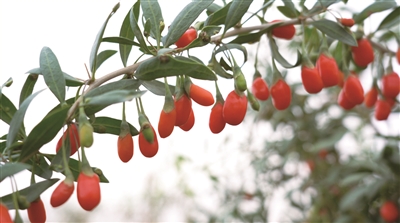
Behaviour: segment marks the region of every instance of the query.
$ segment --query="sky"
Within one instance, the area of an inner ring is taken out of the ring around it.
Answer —
[[[16,0],[16,1],[0,1],[0,85],[10,77],[15,81],[10,88],[3,89],[4,94],[17,105],[19,98],[19,91],[22,87],[26,77],[26,71],[39,66],[39,57],[42,46],[50,47],[57,57],[62,69],[70,75],[85,79],[87,76],[84,64],[88,64],[91,47],[99,29],[117,1],[97,1],[93,0],[75,1],[41,1]],[[179,178],[171,167],[176,155],[183,155],[191,158],[193,162],[191,169],[185,170],[188,174],[206,164],[217,173],[221,165],[221,155],[235,157],[227,161],[236,166],[241,159],[235,151],[230,152],[245,136],[250,124],[245,123],[235,127],[227,125],[224,131],[217,135],[212,134],[208,128],[208,120],[211,107],[204,107],[194,104],[194,110],[196,118],[195,125],[191,131],[186,133],[177,127],[170,138],[159,140],[160,148],[158,154],[150,159],[143,157],[138,149],[137,138],[135,138],[135,155],[127,165],[119,160],[116,149],[117,137],[108,135],[95,135],[95,141],[92,147],[86,150],[87,155],[92,166],[100,167],[111,183],[102,185],[102,203],[92,212],[85,212],[78,205],[75,193],[65,205],[76,213],[86,215],[92,221],[113,221],[119,210],[113,207],[115,203],[131,201],[135,203],[146,190],[149,176],[157,176],[158,182],[165,188],[173,188]],[[25,124],[28,133],[47,112],[57,104],[57,99],[47,90],[34,99],[26,113]],[[134,1],[122,0],[120,8],[109,22],[104,36],[117,36],[122,22]],[[143,99],[146,112],[153,125],[157,127],[157,122],[163,103],[163,98],[146,93]],[[160,1],[164,19],[167,25],[173,21],[174,17],[189,1]],[[65,212],[64,206],[54,209],[48,204],[54,186],[42,195],[48,211],[48,221],[57,221]],[[122,67],[118,52],[98,70],[97,75],[101,76]],[[207,191],[211,186],[200,175],[188,176],[197,191]],[[116,118],[121,118],[122,105],[118,104],[102,111],[100,116],[110,116]],[[127,104],[127,120],[138,127],[136,109],[133,102]],[[204,49],[192,50],[192,54],[207,62],[212,49],[210,45]],[[18,188],[23,188],[29,185],[29,172],[17,174]],[[61,135],[61,131],[53,141],[42,147],[41,152],[54,153],[56,142]],[[163,216],[167,220],[173,221],[182,220],[178,208]],[[222,80],[220,86],[223,95],[226,96],[232,88],[232,82]],[[195,83],[208,89],[214,94],[214,83],[194,80]],[[5,181],[0,184],[0,196],[10,192],[9,184]],[[251,62],[243,67],[249,81],[254,71]],[[100,50],[109,49],[118,50],[118,44],[102,44]],[[271,216],[271,221],[278,220],[283,210],[276,207],[277,212]],[[42,78],[37,82],[34,92],[46,87]],[[0,122],[0,136],[7,132],[8,126]],[[133,51],[128,62],[132,63],[140,53]],[[284,17],[276,12],[267,15],[270,20],[275,16],[284,20]],[[350,0],[353,10],[360,10],[360,4]],[[233,173],[241,166],[227,167],[223,169]],[[67,92],[67,98],[75,95],[75,88],[70,88]],[[250,56],[256,45],[247,45]],[[366,6],[373,1],[362,1]],[[63,179],[62,174],[52,176]],[[198,20],[206,19],[204,13]],[[368,86],[368,81],[364,81],[362,86]],[[99,214],[107,210],[108,215]],[[389,131],[396,127],[388,126]],[[259,130],[268,131],[259,126]],[[366,24],[372,27],[377,24]],[[26,215],[24,211],[23,215],[26,220]],[[400,70],[397,65],[395,69]]]

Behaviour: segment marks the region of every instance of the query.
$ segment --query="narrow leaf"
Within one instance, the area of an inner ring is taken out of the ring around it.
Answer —
[[[71,76],[68,74],[64,72],[63,73],[63,74],[65,81],[66,86],[70,86],[71,87],[75,86],[79,86],[83,85],[84,81],[81,80]],[[25,73],[34,74],[42,75],[42,72],[40,68],[36,68],[32,69]]]
[[[119,136],[120,132],[121,124],[122,121],[120,120],[107,117],[96,117],[92,123],[93,129],[94,127],[94,132],[99,133],[113,134],[114,135]],[[138,135],[139,133],[137,129],[132,125],[128,122],[128,124],[130,128],[130,132],[132,136]]]
[[[43,47],[40,54],[40,68],[46,84],[49,88],[50,90],[56,97],[61,103],[65,101],[65,81],[61,68],[55,55],[50,48],[46,47]]]
[[[38,156],[40,157],[35,157],[31,159],[27,160],[27,162],[26,163],[34,167],[30,169],[31,173],[33,169],[35,175],[39,176],[45,179],[51,179],[53,171],[50,167],[46,160],[43,156]]]
[[[124,37],[106,37],[102,39],[102,42],[119,43],[117,44],[123,45],[132,46],[132,45],[140,47],[139,46],[141,45],[137,43],[132,40],[128,39]]]
[[[228,29],[236,25],[241,19],[243,15],[247,12],[249,7],[253,1],[245,0],[233,0],[226,17],[225,22],[224,35]]]
[[[315,4],[309,11],[307,14],[308,15],[312,14],[326,10],[329,6],[338,2],[342,0],[318,0]]]
[[[32,94],[33,90],[38,78],[38,75],[36,74],[29,74],[24,84],[20,94],[19,105],[21,105],[24,100]]]
[[[121,38],[126,38],[127,40],[131,40],[133,43],[134,35],[130,23],[130,10],[125,17],[121,27],[120,30],[120,34],[119,34]],[[121,44],[120,42],[119,46],[119,50],[121,59],[124,67],[126,67],[128,58],[131,51],[132,46],[131,45]]]
[[[11,121],[13,117],[17,110],[13,103],[3,94],[0,98],[0,120],[4,121],[5,123],[10,124]]]
[[[283,67],[288,68],[292,68],[297,66],[301,64],[302,59],[301,55],[299,51],[297,51],[297,60],[295,64],[293,65],[288,62],[280,53],[276,44],[275,40],[270,35],[269,40],[271,51],[275,60],[280,63]]]
[[[21,171],[26,169],[30,169],[32,167],[29,165],[24,163],[20,163],[16,162],[18,163],[9,163],[1,164],[0,167],[0,182],[4,180],[7,177],[15,174]]]
[[[114,90],[97,96],[91,97],[85,97],[85,106],[108,106],[112,104],[128,101],[130,101],[134,98],[136,98],[142,96],[145,92],[146,91],[126,90]]]
[[[388,29],[394,26],[399,26],[400,22],[400,7],[397,7],[389,14],[383,19],[378,28],[378,30],[387,29]]]
[[[212,58],[208,66],[218,75],[224,78],[229,79],[233,78],[233,75],[228,73],[216,59],[215,57],[215,53],[214,55],[213,53]]]
[[[226,44],[218,48],[215,52],[215,54],[217,54],[224,51],[229,51],[233,49],[236,49],[242,52],[244,56],[244,62],[243,62],[244,64],[247,60],[247,51],[245,47],[239,44],[231,43],[230,44]]]
[[[352,33],[336,23],[330,20],[323,19],[310,23],[322,32],[332,38],[340,41],[348,45],[353,46],[357,46],[357,42]]]
[[[140,81],[132,79],[124,79],[117,81],[106,84],[96,88],[86,94],[85,97],[91,97],[98,96],[111,91],[119,89],[122,90],[124,89],[129,90],[133,90],[138,89],[141,83]]]
[[[151,33],[153,37],[155,37],[158,47],[160,42],[161,36],[160,24],[165,22],[164,21],[162,14],[162,12],[157,0],[141,0],[140,3],[143,13],[144,16],[146,21],[150,19],[151,27]]]
[[[134,34],[134,35],[138,41],[141,47],[145,53],[151,54],[150,50],[149,50],[142,34],[142,32],[139,27],[137,21],[136,16],[137,18],[137,16],[134,11],[134,7],[132,7],[130,11],[130,22],[131,28]],[[137,1],[136,5],[138,3]]]
[[[290,0],[283,0],[284,4],[287,9],[288,10],[286,10],[291,17],[290,17],[287,15],[285,15],[289,17],[289,18],[296,18],[299,14],[299,13],[295,7],[292,1]]]
[[[364,9],[361,13],[354,16],[353,18],[355,21],[355,23],[360,23],[370,16],[372,14],[377,12],[381,12],[397,6],[397,3],[394,1],[378,1],[380,2],[375,2],[370,5]]]
[[[185,32],[189,27],[198,17],[213,1],[214,0],[197,0],[191,2],[182,9],[171,24],[168,30],[168,34],[163,38],[163,43],[164,47],[167,47],[171,45],[177,41]]]
[[[118,52],[114,50],[105,50],[101,52],[100,52],[98,56],[97,57],[96,70],[100,67],[102,63],[112,56],[116,53]]]
[[[224,23],[226,19],[227,14],[232,3],[233,2],[229,2],[228,4],[216,11],[209,15],[205,22],[204,21],[204,26],[217,25],[219,25],[224,24]]]
[[[152,81],[143,81],[142,84],[145,88],[154,94],[160,96],[165,96],[166,92],[165,89],[165,84],[159,81],[155,80],[150,80]],[[171,92],[175,92],[175,86],[169,85],[170,90]]]

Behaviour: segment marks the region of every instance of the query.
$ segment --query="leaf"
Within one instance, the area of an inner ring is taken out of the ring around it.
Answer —
[[[316,152],[322,149],[325,149],[333,146],[349,131],[345,128],[340,128],[334,131],[336,132],[334,133],[328,137],[320,138],[320,140],[315,143],[311,150],[312,151]]]
[[[165,22],[162,16],[162,12],[157,0],[141,0],[140,3],[143,13],[144,16],[146,21],[150,19],[151,27],[151,31],[152,35],[155,37],[158,47],[160,42],[161,36],[160,24]]]
[[[151,54],[150,50],[149,50],[145,41],[143,37],[142,32],[139,27],[137,21],[137,16],[134,11],[135,6],[131,8],[130,13],[130,22],[131,28],[137,40],[138,40],[141,47],[145,53]],[[139,1],[134,4],[140,4],[140,1]]]
[[[58,179],[51,179],[49,180],[41,181],[41,182],[30,185],[30,186],[18,191],[19,195],[25,196],[28,202],[32,202],[36,200],[40,195],[50,187],[60,180]],[[9,194],[4,196],[0,198],[0,201],[10,209],[10,210],[15,208],[13,202],[13,192]]]
[[[85,93],[85,97],[91,97],[98,96],[111,91],[116,90],[124,90],[122,89],[131,90],[138,89],[141,83],[142,82],[137,80],[131,79],[123,79],[118,81],[117,81],[106,84],[96,88],[86,94]]]
[[[217,25],[219,25],[224,24],[227,14],[232,3],[233,2],[229,2],[228,4],[209,15],[205,22],[204,21],[204,26]]]
[[[165,89],[165,84],[159,81],[155,80],[150,80],[152,81],[143,81],[142,84],[145,88],[154,94],[160,96],[165,96],[166,92]],[[175,86],[169,85],[170,90],[171,92],[175,92]]]
[[[394,1],[382,1],[378,2],[375,2],[370,5],[367,7],[361,12],[353,17],[353,18],[357,24],[361,23],[362,22],[372,14],[378,12],[384,11],[397,6],[396,2]]]
[[[229,8],[225,21],[225,26],[223,34],[225,34],[228,29],[236,25],[240,21],[242,17],[247,11],[250,5],[253,1],[245,0],[233,0],[231,5]]]
[[[132,46],[132,45],[140,47],[139,46],[141,45],[137,43],[132,40],[128,39],[124,37],[106,37],[102,39],[102,42],[119,43],[117,44],[123,45]]]
[[[53,171],[54,170],[51,170],[49,165],[46,160],[43,156],[38,156],[40,157],[34,157],[31,159],[27,160],[27,162],[26,163],[32,166],[35,166],[30,169],[31,172],[34,171],[34,174],[41,177],[45,179],[51,179]]]
[[[112,104],[128,101],[130,101],[134,98],[136,98],[141,96],[147,91],[126,90],[114,90],[97,96],[91,97],[85,97],[85,101],[84,105],[87,106],[108,106]]]
[[[66,86],[70,86],[71,87],[75,86],[79,86],[83,85],[84,82],[81,80],[71,76],[68,74],[64,72],[63,73],[64,77]],[[42,72],[40,68],[36,68],[32,69],[25,73],[33,74],[37,74],[42,75]]]
[[[340,181],[339,183],[340,187],[346,187],[350,186],[354,184],[358,184],[360,181],[366,177],[371,176],[371,174],[369,173],[356,173],[347,176],[341,180]]]
[[[102,63],[112,56],[116,53],[118,52],[114,50],[105,50],[101,52],[100,52],[98,56],[97,57],[96,70],[100,67]]]
[[[217,79],[215,75],[208,67],[203,64],[201,64],[196,61],[192,59],[180,56],[174,57],[170,55],[161,55],[163,56],[158,56],[141,63],[136,71],[135,75],[138,79],[145,80],[152,80],[163,77],[174,76],[184,74],[197,79],[208,80],[215,80]]]
[[[224,51],[229,51],[233,49],[236,49],[242,52],[244,56],[244,62],[243,62],[244,64],[247,60],[247,51],[245,47],[239,44],[231,43],[227,44],[225,44],[217,49],[215,52],[215,54],[217,54]]]
[[[251,44],[254,43],[259,42],[262,36],[265,32],[261,31],[263,32],[251,33],[247,33],[239,35],[233,40],[230,42],[229,42],[230,44],[234,43],[239,44],[247,43]]]
[[[302,57],[299,51],[297,51],[297,60],[295,64],[293,65],[290,64],[280,53],[277,46],[274,38],[271,37],[273,36],[269,36],[269,38],[270,48],[274,59],[282,65],[283,67],[288,68],[292,68],[297,66],[301,64],[302,60]]]
[[[23,162],[30,158],[33,155],[44,145],[49,142],[54,138],[65,123],[65,121],[70,105],[66,105],[53,111],[46,115],[32,130],[24,142],[20,156],[19,160]]]
[[[78,177],[80,173],[80,162],[74,159],[70,158],[68,162],[68,164],[72,173],[74,177],[74,181],[77,181]],[[102,172],[97,170],[101,170],[95,167],[92,167],[92,169],[95,173],[99,175],[100,181],[100,182],[105,183],[109,183],[108,179],[106,178]],[[62,173],[65,175],[65,172]],[[53,156],[55,155],[52,155],[49,157]],[[98,173],[101,172],[100,174]],[[47,156],[49,156],[48,154]]]
[[[313,14],[319,12],[321,12],[327,9],[329,6],[338,2],[342,0],[318,0],[310,10],[308,11],[307,15]]]
[[[120,5],[119,1],[114,7],[112,11],[109,15],[104,23],[100,29],[96,37],[92,47],[89,61],[92,74],[93,75],[95,74],[97,66],[97,58],[98,50],[100,46],[104,32],[108,22],[111,17],[118,9]]]
[[[69,161],[70,157],[70,153],[71,149],[70,146],[69,135],[68,135],[64,142],[64,149],[61,148],[56,154],[55,156],[52,156],[51,160],[46,154],[46,158],[48,158],[49,159],[51,163],[50,166],[51,169],[57,172],[63,172],[65,171],[65,167],[63,159],[63,152],[65,153],[67,162]]]
[[[3,94],[0,98],[0,119],[6,123],[9,125],[13,117],[17,110],[13,103]]]
[[[296,11],[291,11],[293,10],[288,7],[284,6],[277,6],[277,9],[284,15],[289,18],[296,18],[298,15],[297,16]]]
[[[21,171],[26,169],[30,169],[31,167],[30,165],[23,163],[19,163],[17,162],[13,163],[9,162],[11,163],[0,164],[0,182],[4,180],[7,177],[15,174]]]
[[[182,9],[171,24],[168,30],[168,34],[162,39],[164,47],[167,47],[171,45],[177,41],[186,31],[189,27],[198,17],[213,1],[214,0],[196,0],[191,2]]]
[[[99,133],[104,133],[111,134],[119,136],[120,132],[121,124],[122,121],[120,120],[107,117],[96,117],[92,123],[93,129],[94,127],[94,132]],[[138,135],[139,133],[137,129],[132,125],[128,122],[128,124],[130,128],[130,132],[132,136]]]
[[[295,7],[292,1],[290,0],[283,0],[284,4],[286,9],[284,9],[287,13],[288,14],[283,14],[286,16],[290,18],[296,18],[300,13],[298,11]]]
[[[397,7],[389,14],[384,18],[378,27],[378,30],[387,29],[388,29],[394,26],[399,26],[400,22],[400,7]]]
[[[310,23],[322,32],[332,38],[340,41],[348,45],[353,46],[357,46],[357,42],[352,33],[336,23],[332,21],[324,19],[321,19]]]
[[[120,37],[118,38],[123,38],[132,42],[133,42],[134,36],[135,36],[132,30],[130,22],[130,10],[125,17],[123,21],[122,25],[120,29]],[[126,67],[128,58],[131,51],[132,46],[131,45],[123,44],[120,43],[119,46],[119,50],[121,59],[124,67]],[[103,40],[104,42],[104,37]]]
[[[206,11],[207,15],[209,15],[213,13],[214,13],[222,8],[220,5],[213,3],[208,6]]]
[[[28,107],[33,99],[40,93],[44,90],[45,89],[43,89],[31,95],[23,102],[18,110],[14,114],[10,123],[10,127],[8,132],[7,143],[8,144],[6,144],[8,148],[16,141],[17,134],[20,129],[22,126],[25,114]]]
[[[24,84],[20,94],[19,105],[21,105],[24,100],[32,94],[33,90],[38,78],[38,75],[36,74],[29,74]]]
[[[40,54],[40,68],[46,84],[49,88],[50,90],[56,97],[61,103],[65,101],[65,81],[61,68],[55,55],[50,48],[46,47],[43,47]]]
[[[226,72],[220,63],[216,60],[214,52],[211,59],[211,60],[208,66],[218,75],[224,78],[229,79],[233,78],[233,75]]]
[[[340,210],[344,211],[345,210],[353,210],[356,208],[358,208],[360,203],[366,204],[370,201],[365,201],[370,195],[371,190],[375,190],[383,185],[382,181],[378,180],[374,182],[367,185],[361,185],[357,187],[355,187],[346,193],[341,200],[339,204],[339,206]]]

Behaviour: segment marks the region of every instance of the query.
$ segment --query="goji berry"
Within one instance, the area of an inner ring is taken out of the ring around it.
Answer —
[[[45,208],[43,202],[39,197],[38,199],[32,202],[27,210],[28,214],[28,219],[29,217],[30,222],[35,223],[44,223],[46,220],[46,213]]]
[[[80,205],[84,210],[89,211],[93,210],[100,202],[101,198],[100,185],[100,181],[98,175],[94,173],[88,175],[83,172],[81,172],[78,177],[77,182],[77,198]]]
[[[189,95],[189,97],[195,101],[197,103],[204,106],[209,106],[214,104],[214,98],[212,94],[207,90],[199,86],[192,83],[190,86]]]
[[[195,28],[191,27],[177,40],[175,44],[178,48],[182,48],[187,46],[188,45],[194,40],[197,38],[197,32]]]
[[[374,87],[372,87],[367,93],[365,96],[365,98],[364,102],[366,107],[371,108],[374,106],[378,98],[378,90]]]
[[[339,20],[340,22],[343,26],[352,27],[355,23],[355,21],[351,18],[342,18]]]
[[[93,130],[94,132],[92,125],[87,121],[83,123],[80,123],[79,128],[79,137],[81,146],[86,147],[91,147],[93,143]]]
[[[187,95],[183,94],[180,98],[176,99],[175,97],[175,103],[176,115],[175,126],[179,126],[185,124],[189,117],[192,105],[192,101]]]
[[[75,123],[70,123],[72,124],[68,125],[68,129],[64,132],[62,137],[61,137],[57,143],[56,150],[57,153],[62,147],[63,139],[65,140],[69,140],[68,143],[65,144],[65,146],[68,146],[69,144],[70,150],[70,156],[71,156],[76,153],[76,151],[80,148],[80,144],[79,133],[77,127]]]
[[[383,99],[378,99],[376,103],[375,110],[375,116],[376,120],[382,121],[380,120],[386,120],[389,116],[391,112],[391,107],[392,107],[388,101]]]
[[[396,72],[392,72],[382,77],[382,94],[387,98],[396,98],[400,91],[400,80],[399,76]]]
[[[287,25],[285,26],[284,26],[273,28],[272,33],[272,35],[278,38],[286,39],[289,40],[293,38],[295,34],[296,30],[294,26],[295,25]],[[282,20],[274,20],[270,23],[276,22],[280,22]]]
[[[369,65],[374,59],[374,52],[372,47],[368,39],[364,38],[360,38],[362,39],[357,40],[358,46],[352,46],[351,48],[354,61],[355,64],[360,67],[365,67]]]
[[[53,207],[57,207],[63,204],[69,199],[72,194],[74,190],[74,182],[72,181],[65,180],[59,184],[53,192],[51,196],[50,203],[52,206]]]
[[[195,121],[195,117],[192,109],[189,116],[189,117],[186,123],[180,126],[179,126],[182,130],[187,131],[189,131],[194,125]]]
[[[158,151],[158,143],[157,136],[152,126],[150,126],[153,132],[154,136],[154,138],[152,143],[148,142],[144,136],[143,132],[142,130],[139,134],[139,148],[144,157],[150,158],[156,155]]]
[[[223,117],[226,122],[227,123],[231,125],[237,125],[241,123],[244,119],[247,109],[247,103],[248,103],[246,95],[242,94],[239,95],[235,90],[234,90],[230,92],[226,98],[223,108]]]
[[[354,75],[350,75],[345,82],[344,85],[343,89],[346,97],[352,102],[357,105],[362,103],[364,100],[364,91],[362,86],[358,78]]]
[[[380,208],[380,216],[387,222],[393,222],[397,220],[399,216],[398,208],[394,202],[390,201],[385,201]]]
[[[400,64],[400,47],[399,47],[396,53],[396,56],[398,64]]]
[[[289,107],[289,104],[290,106],[292,96],[291,95],[291,90],[289,86],[284,80],[280,79],[271,87],[271,92],[272,100],[274,107],[279,110],[283,110]]]
[[[3,222],[6,223],[13,223],[13,221],[11,217],[8,209],[4,204],[0,202],[0,222],[3,223]]]
[[[339,94],[337,102],[338,102],[338,103],[343,109],[348,110],[349,110],[355,107],[357,105],[351,101],[346,97],[344,89],[342,89]]]
[[[322,149],[318,152],[318,156],[322,159],[325,159],[328,154],[329,154],[328,150],[324,149]]]
[[[257,99],[264,101],[268,99],[270,94],[268,86],[266,82],[263,78],[259,77],[258,77],[253,81],[252,86],[252,92]]]
[[[306,91],[311,94],[319,93],[323,88],[324,87],[320,74],[318,73],[318,69],[315,67],[312,68],[305,66],[302,67],[301,76],[303,85]]]
[[[212,107],[209,120],[209,127],[212,133],[216,134],[221,132],[225,127],[226,123],[224,119],[223,112],[224,103],[218,102]]]
[[[175,121],[177,117],[176,113],[176,109],[175,108],[169,112],[168,113],[163,110],[161,112],[158,125],[158,131],[161,138],[165,138],[169,136],[173,131],[175,125]]]
[[[321,77],[324,87],[329,87],[334,86],[339,84],[340,76],[338,67],[336,62],[335,59],[323,53],[322,53],[317,60],[316,65],[317,68]]]
[[[118,154],[121,161],[126,163],[127,162],[133,157],[134,152],[134,148],[133,139],[131,133],[127,133],[126,135],[122,137],[120,135],[118,138],[117,146],[118,150]]]

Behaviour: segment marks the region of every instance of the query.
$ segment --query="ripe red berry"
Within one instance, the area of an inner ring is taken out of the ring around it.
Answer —
[[[380,216],[387,222],[393,222],[397,220],[399,216],[399,212],[397,207],[395,203],[390,201],[387,201],[383,203],[383,204],[380,208]]]
[[[322,89],[324,87],[320,74],[319,75],[318,70],[316,67],[312,68],[305,66],[302,67],[301,76],[303,85],[306,91],[311,94],[319,93]]]
[[[375,116],[376,120],[382,121],[380,120],[386,120],[390,114],[391,112],[391,104],[386,100],[380,99],[376,102],[375,111]]]
[[[190,86],[189,94],[190,98],[194,100],[197,103],[204,106],[209,106],[214,104],[214,98],[212,94],[207,90],[199,86],[192,83]]]
[[[180,126],[179,126],[182,130],[187,131],[188,131],[193,127],[195,122],[195,118],[193,110],[191,108],[191,111],[188,119],[186,123]]]
[[[322,159],[325,159],[328,154],[329,154],[328,150],[324,149],[323,149],[318,152],[318,156]]]
[[[263,78],[259,77],[255,79],[252,84],[252,92],[255,97],[259,100],[260,100],[264,101],[268,99],[270,94],[268,86],[266,82]]]
[[[340,78],[339,70],[336,62],[335,59],[322,53],[319,57],[316,63],[316,66],[318,70],[325,88],[328,87],[334,86],[339,84]]]
[[[400,64],[400,47],[399,47],[396,53],[396,56],[398,64]]]
[[[69,199],[72,194],[74,190],[74,182],[69,182],[65,180],[59,184],[53,192],[51,196],[50,203],[52,206],[53,207],[57,207],[63,204]]]
[[[124,137],[119,136],[118,139],[117,146],[118,150],[118,154],[121,161],[126,163],[127,162],[133,157],[134,152],[134,148],[133,139],[131,133],[127,133]]]
[[[342,18],[341,17],[340,22],[343,26],[352,27],[355,23],[355,21],[351,18]]]
[[[175,125],[176,117],[176,110],[175,108],[168,113],[163,110],[161,112],[159,121],[158,126],[158,131],[161,138],[165,138],[169,136],[173,131]]]
[[[63,140],[69,140],[67,144],[65,145],[68,145],[69,143],[70,149],[70,156],[71,156],[80,148],[80,144],[79,133],[77,127],[75,123],[72,123],[68,125],[68,129],[64,132],[62,137],[59,140],[56,147],[56,152],[57,152],[62,148],[63,138],[65,139]]]
[[[352,46],[351,48],[354,61],[357,66],[361,67],[365,67],[372,62],[373,62],[374,58],[374,52],[372,47],[368,39],[364,38],[357,40],[358,46]]]
[[[289,107],[289,106],[291,102],[291,90],[289,86],[284,80],[280,79],[271,87],[271,92],[272,100],[274,107],[279,110],[283,110]]]
[[[4,204],[0,202],[0,222],[3,223],[3,222],[6,223],[13,223],[13,221],[11,217],[8,209]]]
[[[364,91],[362,86],[358,78],[354,75],[350,75],[345,82],[344,85],[343,89],[346,97],[352,102],[357,105],[362,103],[364,100]]]
[[[148,142],[144,136],[143,132],[142,130],[139,134],[139,148],[144,157],[150,158],[156,155],[158,151],[158,143],[157,136],[155,132],[153,127],[151,126],[154,135],[154,139],[152,143]]]
[[[44,223],[46,220],[46,213],[45,208],[43,202],[39,197],[38,199],[30,203],[30,205],[28,209],[27,208],[28,216],[30,222],[35,223]]]
[[[178,48],[182,48],[185,47],[191,43],[191,42],[197,38],[197,32],[195,28],[191,27],[181,36],[175,44]]]
[[[387,98],[396,98],[400,91],[400,80],[399,76],[396,72],[392,72],[382,77],[382,94]]]
[[[77,184],[77,195],[78,201],[80,205],[84,210],[89,211],[93,210],[100,202],[101,198],[100,186],[100,182],[99,178],[97,174],[93,173],[90,175],[86,175],[85,173],[81,172],[78,177]]]
[[[209,121],[209,127],[212,133],[216,134],[221,132],[224,128],[226,124],[226,123],[223,116],[223,108],[224,104],[219,102],[217,102],[213,107],[211,110]]]
[[[241,123],[244,119],[247,109],[247,103],[248,103],[246,95],[242,94],[238,96],[238,93],[234,90],[230,92],[226,98],[223,108],[223,117],[226,122],[227,123],[231,125],[237,125]]]
[[[365,101],[364,99],[365,105],[368,108],[372,108],[375,104],[377,100],[378,96],[378,90],[374,87],[372,87],[367,93],[365,96]]]
[[[338,102],[338,103],[343,109],[348,110],[349,110],[355,107],[357,105],[351,101],[346,97],[344,89],[342,89],[339,94],[337,102]]]
[[[294,26],[295,25],[287,25],[285,26],[284,26],[273,28],[272,33],[272,35],[278,38],[286,39],[289,40],[293,38],[295,34],[296,30]],[[282,20],[274,20],[270,23],[276,22],[280,22]]]
[[[179,126],[185,124],[189,117],[192,105],[192,101],[188,96],[184,94],[178,99],[175,98],[175,105],[176,113],[175,126]]]

